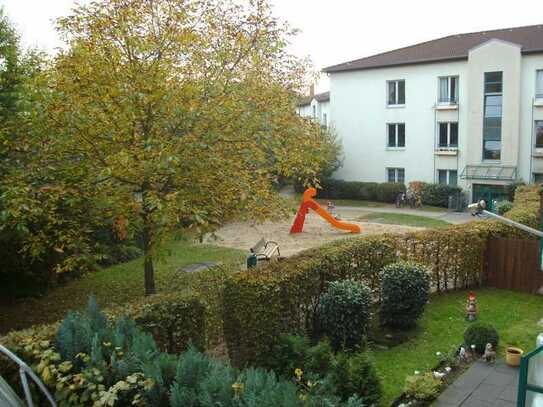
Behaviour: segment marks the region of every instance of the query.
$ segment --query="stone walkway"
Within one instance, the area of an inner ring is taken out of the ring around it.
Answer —
[[[512,407],[516,406],[516,402],[518,385],[518,368],[512,368],[506,365],[503,360],[498,360],[493,364],[489,364],[482,362],[476,362],[451,385],[444,391],[432,405],[438,407],[488,407],[492,406],[499,407]]]

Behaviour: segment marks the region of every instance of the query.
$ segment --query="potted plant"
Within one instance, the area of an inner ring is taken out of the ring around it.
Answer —
[[[518,367],[520,365],[520,361],[523,354],[524,353],[522,349],[513,346],[509,346],[506,350],[506,363],[510,366],[514,367]]]

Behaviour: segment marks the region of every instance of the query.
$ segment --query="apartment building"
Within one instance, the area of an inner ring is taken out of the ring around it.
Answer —
[[[391,181],[408,183],[416,180],[462,186],[472,199],[501,199],[505,193],[505,186],[517,181],[543,181],[543,25],[531,26],[455,35],[328,67],[323,70],[329,75],[331,100],[329,117],[333,117],[333,125],[342,141],[345,155],[343,167],[334,176],[339,179],[382,182]]]
[[[330,92],[315,94],[314,93],[313,87],[311,87],[310,94],[307,96],[301,99],[298,105],[298,114],[304,117],[308,117],[312,118],[325,127],[328,127],[330,120]]]

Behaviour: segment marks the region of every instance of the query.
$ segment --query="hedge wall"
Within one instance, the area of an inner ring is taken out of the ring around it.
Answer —
[[[401,183],[387,183],[363,182],[347,181],[330,179],[326,179],[321,182],[322,189],[318,190],[318,198],[327,199],[342,199],[367,200],[392,203],[394,202],[398,194],[406,191],[405,185]]]
[[[403,235],[397,234],[352,238],[305,251],[282,261],[271,263],[265,267],[237,273],[226,281],[224,296],[224,333],[231,362],[237,366],[265,363],[279,334],[287,333],[312,334],[318,298],[325,288],[328,281],[350,278],[366,283],[377,296],[378,273],[383,266],[397,260],[413,260],[427,265],[431,273],[432,287],[438,292],[481,285],[483,281],[482,262],[486,240],[491,236],[526,236],[526,234],[493,221],[477,221],[444,229],[422,231]],[[537,189],[523,187],[518,189],[514,208],[507,215],[525,224],[538,225],[539,194]]]
[[[442,184],[421,183],[421,200],[422,204],[427,205],[447,208],[449,201],[449,196],[458,194],[462,191],[461,188]]]
[[[394,203],[399,193],[406,192],[406,185],[399,183],[383,183],[367,182],[347,181],[331,179],[326,179],[321,182],[321,188],[318,192],[318,198],[327,199],[342,199],[365,200]],[[442,207],[448,207],[448,199],[450,195],[455,195],[461,192],[461,188],[441,184],[421,183],[421,204]],[[303,192],[303,188],[297,188],[297,191]]]

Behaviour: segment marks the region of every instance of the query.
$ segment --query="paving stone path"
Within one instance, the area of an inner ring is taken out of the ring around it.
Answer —
[[[438,407],[487,407],[491,406],[500,407],[512,407],[516,406],[519,369],[507,366],[503,360],[498,360],[493,364],[489,364],[482,362],[476,362],[451,385],[444,391],[432,405]]]

